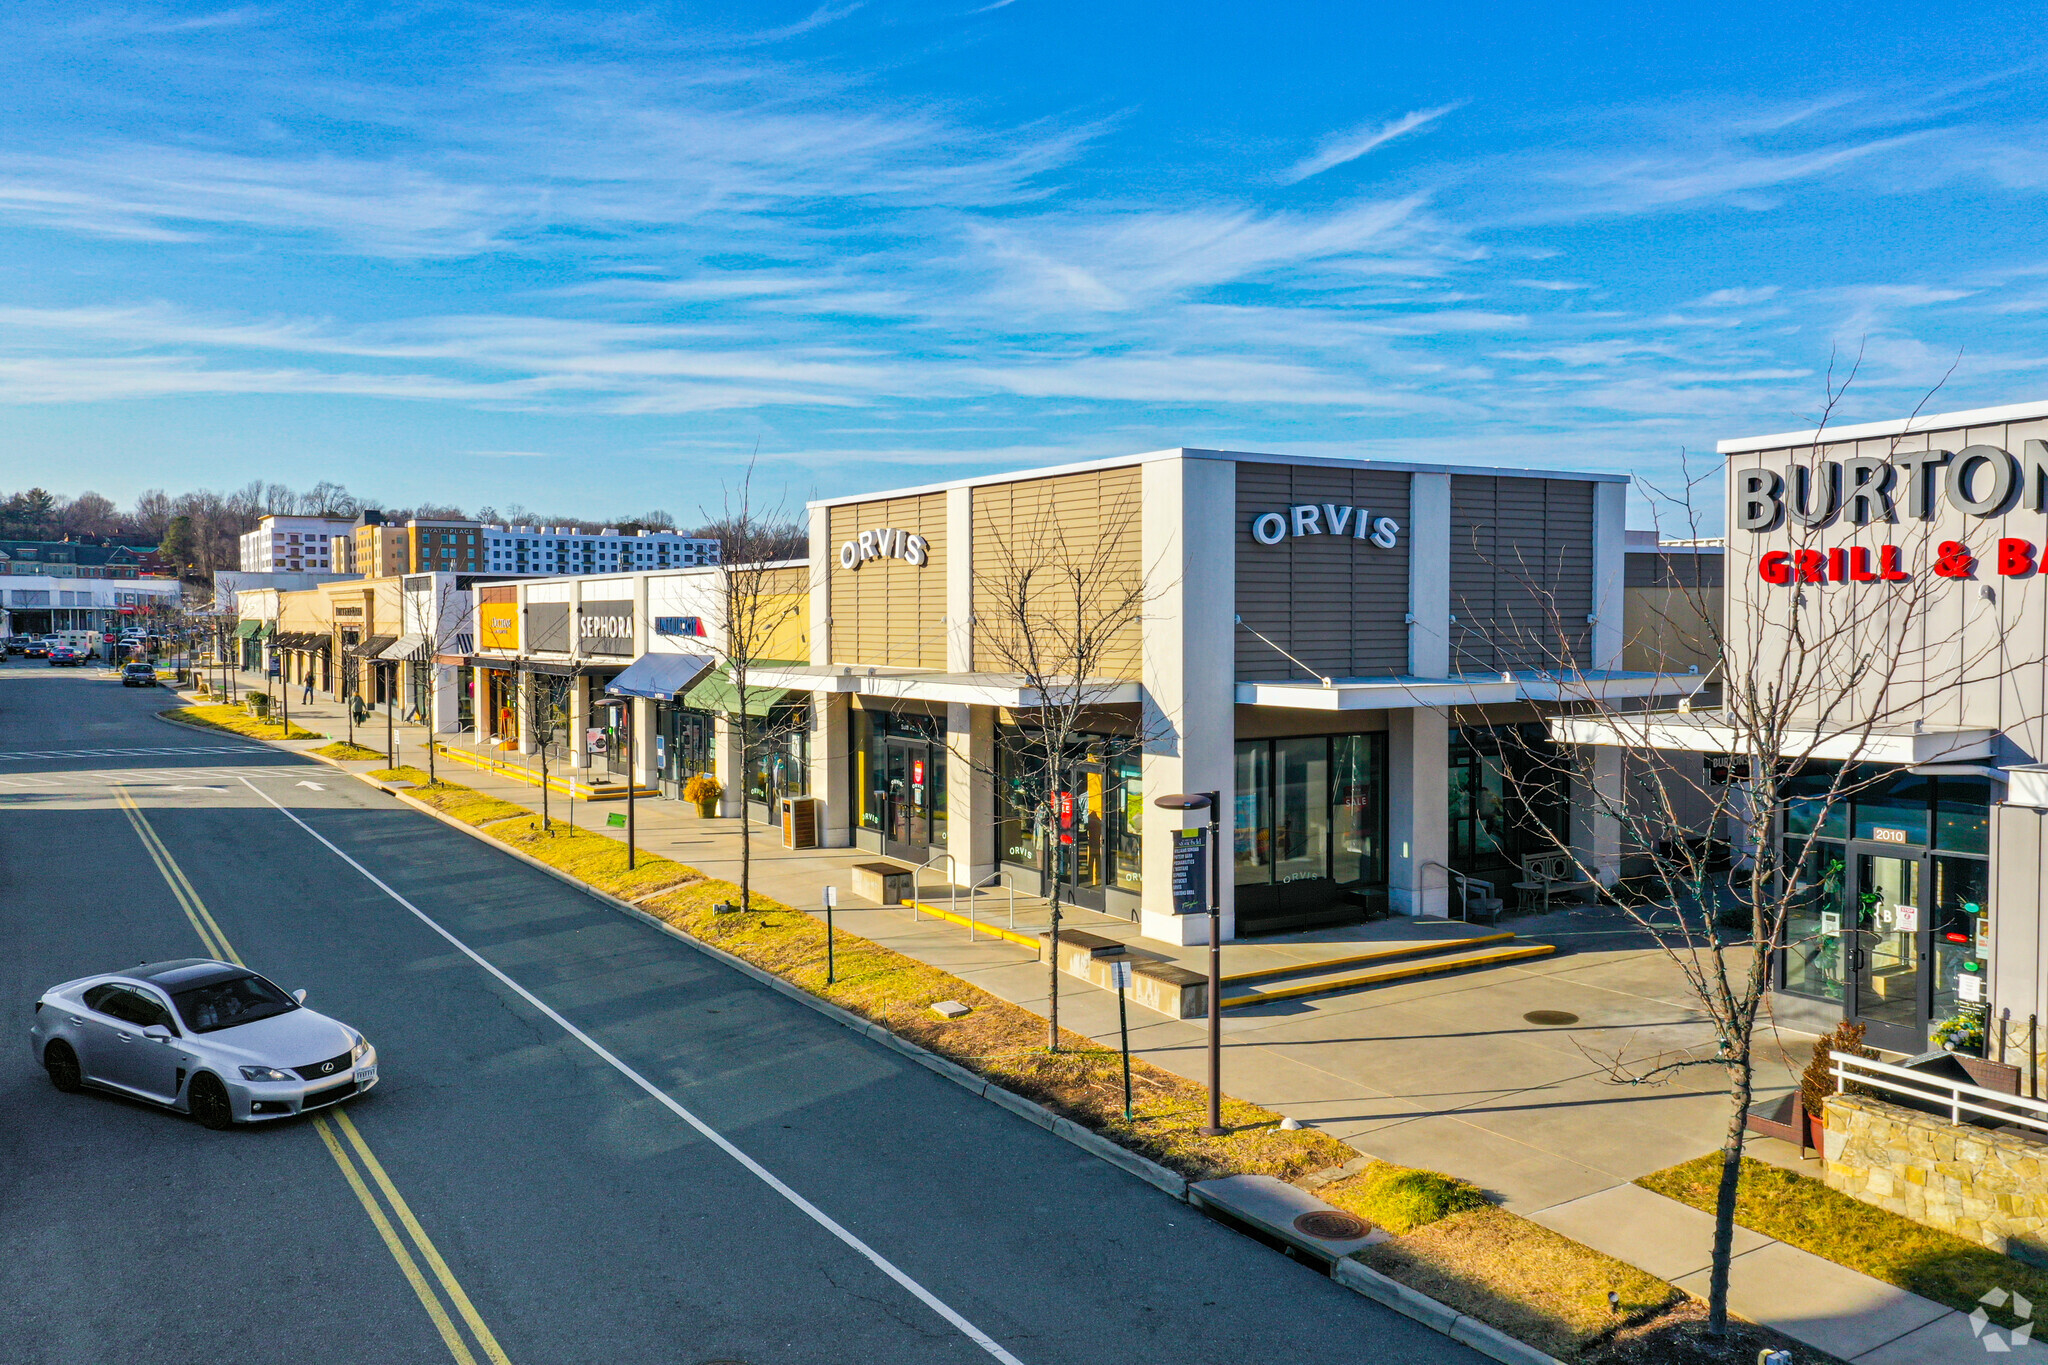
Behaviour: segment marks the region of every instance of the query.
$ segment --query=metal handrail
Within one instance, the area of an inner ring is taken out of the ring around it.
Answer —
[[[1465,923],[1469,896],[1468,885],[1469,879],[1446,864],[1435,860],[1426,860],[1420,865],[1423,872],[1433,867],[1441,869],[1447,876],[1446,892],[1457,889],[1459,915],[1455,917]],[[1427,886],[1420,886],[1417,890],[1426,892]]]
[[[1837,1051],[1830,1054],[1834,1064],[1831,1072],[1844,1087],[1853,1082],[1884,1093],[1948,1105],[1951,1124],[1961,1125],[1963,1112],[2015,1123],[2048,1136],[2048,1102],[1996,1091]]]
[[[950,852],[942,851],[933,855],[913,870],[912,902],[913,922],[917,921],[917,905],[920,895],[919,874],[943,859],[949,864],[949,885],[951,889],[950,909],[957,917],[958,881],[958,862]]]
[[[1015,930],[1015,901],[1016,889],[1013,881],[1007,880],[1015,875],[1007,870],[999,869],[988,877],[977,883],[971,890],[976,891],[992,883],[1002,884],[1008,890],[1008,923],[1011,930]],[[970,894],[970,941],[975,941],[974,900]]]

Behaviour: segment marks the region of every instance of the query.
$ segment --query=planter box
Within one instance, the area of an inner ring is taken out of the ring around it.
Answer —
[[[1769,1104],[1753,1107],[1748,1112],[1745,1125],[1748,1131],[1764,1137],[1774,1137],[1797,1145],[1803,1150],[1819,1146],[1819,1125],[1800,1103],[1800,1094],[1795,1091]]]
[[[899,865],[886,863],[856,864],[852,869],[853,890],[855,895],[885,905],[900,905],[910,898],[912,888],[913,872]]]
[[[2021,1070],[2017,1065],[1956,1053],[1951,1054],[1969,1076],[1972,1083],[1982,1088],[2016,1096],[2020,1094]]]

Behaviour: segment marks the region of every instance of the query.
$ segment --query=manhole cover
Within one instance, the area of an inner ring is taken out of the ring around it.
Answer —
[[[1363,1219],[1349,1213],[1333,1210],[1322,1210],[1305,1213],[1292,1220],[1294,1229],[1306,1235],[1332,1241],[1354,1240],[1368,1236],[1373,1226]]]
[[[1561,1026],[1579,1023],[1579,1016],[1570,1012],[1554,1010],[1537,1010],[1525,1013],[1523,1017],[1525,1021],[1533,1024],[1547,1026]]]

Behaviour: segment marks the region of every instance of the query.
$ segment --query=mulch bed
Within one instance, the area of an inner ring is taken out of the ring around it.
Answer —
[[[1843,1361],[1767,1327],[1731,1318],[1725,1335],[1717,1341],[1706,1337],[1706,1305],[1689,1299],[1643,1323],[1620,1329],[1605,1341],[1587,1349],[1578,1357],[1582,1365],[1756,1365],[1761,1350],[1787,1350],[1797,1365],[1847,1365]]]

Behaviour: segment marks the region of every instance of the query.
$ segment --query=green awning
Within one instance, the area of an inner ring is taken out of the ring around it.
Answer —
[[[236,634],[238,638],[248,639],[260,637],[260,633],[265,623],[259,620],[243,620],[238,623]]]
[[[701,711],[731,713],[739,710],[739,688],[732,682],[729,666],[721,666],[682,696],[680,705]],[[766,716],[773,707],[802,694],[764,686],[750,680],[747,692],[746,714],[757,718]],[[765,660],[754,661],[753,667],[790,666],[797,661]]]

